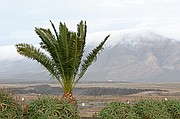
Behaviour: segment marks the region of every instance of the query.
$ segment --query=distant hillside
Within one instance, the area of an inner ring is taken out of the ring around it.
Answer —
[[[121,81],[144,82],[176,82],[180,81],[180,42],[177,40],[171,39],[160,35],[150,31],[145,32],[120,34],[115,36],[114,35],[112,40],[115,44],[107,45],[107,46],[96,62],[92,65],[84,79],[91,80],[116,80]],[[109,41],[110,42],[111,38]]]
[[[84,81],[105,81],[110,80],[117,81],[140,82],[180,82],[180,41],[163,36],[158,34],[151,31],[139,31],[137,32],[129,32],[125,33],[117,32],[112,33],[110,38],[106,44],[104,51],[100,55],[97,60],[90,68],[86,74],[83,78]],[[44,69],[37,63],[24,58],[19,58],[18,56],[18,60],[0,60],[0,82],[24,82],[29,81],[27,82],[40,81],[46,81],[50,79],[50,77],[46,70]],[[95,41],[95,39],[99,39],[98,34],[93,34],[88,40],[86,50],[88,51],[94,47],[101,41]]]

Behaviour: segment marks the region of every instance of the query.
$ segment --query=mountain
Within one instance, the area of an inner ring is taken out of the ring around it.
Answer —
[[[111,80],[139,82],[159,82],[180,81],[179,77],[180,75],[180,42],[177,40],[171,39],[158,34],[151,31],[144,31],[146,32],[134,33],[127,33],[114,37],[117,39],[112,39],[116,44],[111,44],[108,48],[108,42],[107,47],[98,59],[96,63],[92,66],[85,77],[85,79],[90,80],[96,79],[103,80]],[[111,38],[109,41],[110,42]]]
[[[20,59],[22,60],[8,61],[0,61],[1,62],[0,71],[0,82],[7,83],[12,83],[10,82],[17,83],[32,83],[37,82],[48,81],[50,78],[48,73],[42,66],[35,62],[27,59]]]
[[[104,51],[99,56],[97,60],[89,69],[83,78],[84,81],[106,81],[110,80],[117,81],[140,82],[179,82],[180,72],[180,41],[166,37],[152,31],[148,31],[124,32],[111,32],[110,38],[106,44]],[[23,58],[18,58],[18,60],[0,60],[0,82],[24,82],[29,81],[27,82],[40,81],[47,81],[51,78],[48,73],[42,66],[38,65],[35,61],[31,61],[27,59]],[[99,43],[95,39],[101,39],[109,33],[107,32],[99,34],[95,33],[88,37],[86,51],[89,51]],[[87,52],[84,53],[87,54]]]

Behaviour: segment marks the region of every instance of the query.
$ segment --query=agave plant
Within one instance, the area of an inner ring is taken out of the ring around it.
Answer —
[[[86,39],[86,33],[87,29],[86,22],[81,21],[77,26],[77,32],[69,31],[65,23],[60,22],[59,27],[59,31],[57,31],[53,23],[50,20],[53,30],[54,30],[54,34],[52,33],[50,29],[39,28],[35,28],[35,33],[39,36],[41,40],[40,44],[40,48],[37,48],[32,45],[24,43],[16,44],[17,52],[22,55],[33,60],[35,60],[45,67],[50,73],[54,79],[55,78],[57,80],[64,90],[64,94],[62,98],[66,100],[71,103],[76,104],[76,101],[72,94],[72,92],[75,86],[85,73],[90,65],[92,64],[92,62],[96,60],[97,56],[97,55],[103,48],[103,46],[107,40],[109,36],[109,35],[105,37],[105,39],[95,48],[83,59],[83,55],[85,47]],[[43,52],[44,49],[47,53]]]
[[[122,102],[112,102],[108,104],[100,111],[99,115],[100,119],[141,119],[134,111],[132,105],[127,104]]]
[[[166,108],[159,102],[155,100],[142,100],[138,101],[135,105],[134,103],[134,109],[135,113],[141,117],[143,119],[171,119],[170,115],[168,113]]]
[[[180,119],[180,101],[178,100],[170,100],[166,101],[162,101],[162,105],[164,105],[170,115],[171,115],[172,119]]]
[[[0,92],[0,119],[21,119],[22,117],[22,112],[21,107],[17,102],[12,96],[9,92],[1,91]]]
[[[78,111],[76,109],[73,105],[63,100],[60,100],[56,98],[48,97],[43,97],[35,100],[31,100],[29,104],[29,108],[28,112],[29,112],[28,118],[31,119],[48,119],[46,118],[51,119],[79,119]]]

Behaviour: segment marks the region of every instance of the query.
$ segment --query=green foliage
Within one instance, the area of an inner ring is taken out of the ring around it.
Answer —
[[[54,35],[50,29],[39,28],[35,28],[35,33],[39,36],[41,40],[40,44],[40,48],[37,48],[32,45],[24,43],[16,44],[17,52],[22,55],[26,57],[36,61],[42,65],[49,71],[53,78],[57,79],[59,83],[60,83],[64,90],[64,92],[72,92],[73,89],[85,73],[90,65],[92,64],[92,62],[96,60],[98,54],[103,48],[104,43],[106,42],[109,36],[109,35],[95,48],[83,59],[82,60],[85,47],[86,39],[86,33],[87,29],[86,22],[81,21],[77,26],[77,32],[73,32],[68,30],[65,23],[64,24],[60,22],[59,26],[59,30],[57,31],[53,23],[51,22],[54,31]],[[47,53],[42,52],[45,50]]]
[[[131,105],[120,102],[113,102],[108,104],[104,107],[106,108],[104,108],[100,111],[99,115],[101,119],[139,119],[141,118],[137,116],[133,111],[133,109]]]
[[[180,101],[178,100],[159,101],[153,100],[141,100],[133,104],[128,104],[120,102],[113,102],[108,104],[100,111],[99,116],[102,119],[108,118],[109,119],[180,119]]]
[[[170,117],[168,113],[166,108],[162,105],[161,104],[161,103],[155,100],[142,100],[138,101],[134,106],[134,109],[135,113],[139,115],[142,119],[170,119]]]
[[[0,119],[21,119],[22,117],[22,111],[20,106],[16,101],[15,99],[11,97],[10,93],[4,91],[0,91]]]
[[[180,101],[178,100],[169,100],[167,101],[162,101],[162,105],[164,105],[168,111],[169,114],[171,115],[172,119],[180,119]]]
[[[71,104],[68,103],[68,102],[54,98],[47,97],[45,98],[41,98],[34,100],[32,100],[29,104],[29,109],[28,111],[29,115],[29,119],[78,119],[79,117],[77,109]]]

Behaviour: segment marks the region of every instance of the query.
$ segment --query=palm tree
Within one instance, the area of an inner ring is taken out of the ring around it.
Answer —
[[[90,65],[92,64],[92,62],[96,60],[97,56],[97,55],[103,48],[104,43],[106,42],[109,36],[109,35],[105,37],[105,39],[95,48],[84,58],[83,57],[84,50],[85,46],[86,36],[86,28],[87,30],[86,22],[81,21],[77,26],[77,33],[75,32],[69,31],[64,22],[64,24],[60,22],[59,27],[59,31],[58,33],[53,23],[50,20],[53,30],[54,30],[54,34],[52,33],[50,29],[39,28],[35,28],[35,33],[39,36],[41,40],[40,44],[40,48],[37,48],[32,45],[24,43],[16,44],[17,52],[22,55],[33,60],[35,60],[43,66],[48,70],[52,77],[56,79],[62,87],[64,91],[63,99],[67,100],[67,101],[76,105],[76,101],[72,94],[72,92],[75,86],[85,73]]]

